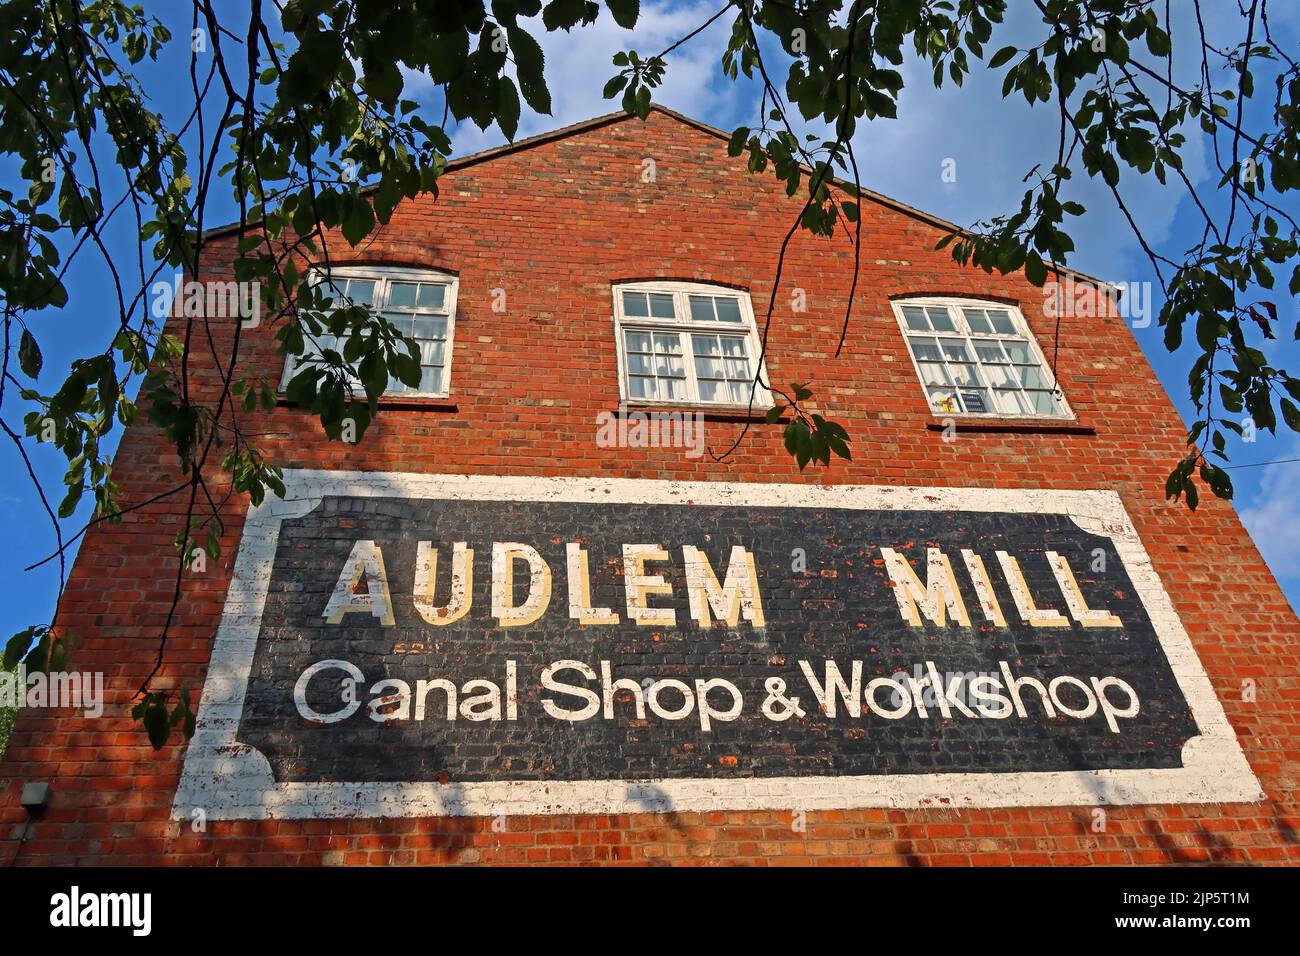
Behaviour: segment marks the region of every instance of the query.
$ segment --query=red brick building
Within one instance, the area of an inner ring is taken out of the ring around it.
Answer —
[[[66,710],[22,710],[0,769],[0,861],[130,863],[1134,864],[1299,861],[1297,619],[1229,504],[1205,499],[1196,513],[1163,498],[1164,477],[1186,446],[1183,425],[1122,319],[1112,311],[1055,320],[1025,278],[962,269],[934,246],[947,225],[882,196],[863,199],[861,275],[842,351],[836,354],[853,269],[850,241],[797,233],[788,251],[763,365],[775,388],[812,379],[815,407],[849,428],[853,459],[799,471],[774,427],[746,409],[779,247],[801,204],[725,152],[725,135],[659,108],[646,121],[610,116],[451,163],[438,196],[407,203],[363,245],[331,244],[335,287],[387,310],[422,342],[421,388],[390,394],[361,443],[326,442],[313,415],[283,404],[241,422],[289,473],[285,502],[226,504],[222,559],[186,576],[160,685],[204,688],[196,738],[154,752],[128,712],[170,606],[184,496],[172,496],[85,536],[57,621],[80,638],[71,667],[106,674],[106,709],[97,720]],[[145,421],[126,430],[114,469],[128,503],[174,485],[175,454]],[[244,332],[241,374],[282,380],[273,327]],[[203,280],[228,278],[234,236],[216,231]],[[49,808],[29,819],[18,794],[32,780],[52,783]],[[672,419],[619,416],[620,410],[684,413]],[[332,696],[335,677],[361,696]]]

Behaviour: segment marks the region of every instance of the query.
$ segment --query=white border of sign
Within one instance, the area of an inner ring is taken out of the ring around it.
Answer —
[[[173,819],[190,819],[197,809],[210,819],[343,818],[589,814],[757,809],[935,808],[1248,802],[1265,798],[1190,641],[1115,491],[1079,491],[659,481],[652,480],[285,470],[286,498],[269,499],[249,510],[203,691],[195,735],[190,742],[172,812]],[[1053,772],[965,773],[717,779],[682,778],[635,781],[358,782],[276,782],[264,754],[236,739],[282,521],[312,512],[326,495],[441,499],[949,511],[1064,514],[1085,530],[1111,539],[1146,610],[1201,735],[1184,744],[1182,768]]]

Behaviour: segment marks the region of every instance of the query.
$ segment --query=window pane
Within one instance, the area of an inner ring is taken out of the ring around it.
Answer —
[[[928,385],[947,385],[951,383],[947,373],[943,365],[935,363],[920,363],[920,369],[923,382]]]
[[[696,356],[702,356],[709,355],[716,356],[722,354],[722,349],[717,336],[692,334],[692,347]]]
[[[689,301],[692,321],[713,322],[715,318],[712,298],[707,296],[691,295]]]
[[[939,348],[933,339],[910,339],[909,343],[915,357],[918,361],[940,361],[942,357]]]
[[[1016,388],[1018,384],[1017,380],[1012,376],[1010,368],[1004,365],[983,365],[982,370],[985,380],[994,387]]]
[[[682,350],[682,346],[680,336],[675,333],[661,334],[657,332],[654,336],[655,352],[661,354],[680,354]]]
[[[697,378],[704,379],[724,379],[723,364],[721,359],[708,356],[696,356],[695,365]]]
[[[902,310],[906,324],[909,330],[918,331],[930,331],[930,327],[924,312],[920,307],[912,306],[904,306]]]
[[[442,375],[443,369],[440,367],[426,367],[421,369],[421,378],[419,390],[423,392],[440,392],[443,390],[442,385]]]
[[[629,396],[633,398],[656,398],[655,380],[653,378],[637,376],[629,376]]]
[[[641,354],[629,352],[626,356],[626,361],[627,369],[630,374],[650,374],[651,370],[651,365],[649,356]]]
[[[747,352],[744,338],[732,336],[720,336],[723,354],[732,357],[747,357]]]
[[[657,355],[655,362],[655,374],[659,377],[685,378],[686,373],[684,363],[680,356],[671,356]]]
[[[1056,404],[1054,397],[1050,391],[1037,391],[1025,393],[1035,414],[1052,415],[1059,414],[1059,410]]]
[[[660,379],[659,384],[662,398],[672,400],[682,400],[686,398],[685,378],[670,378],[668,379]]]
[[[1028,413],[1029,407],[1018,391],[995,390],[994,395],[996,410],[1006,414],[1019,415]]]
[[[447,319],[442,316],[432,316],[416,315],[413,320],[413,335],[418,339],[445,339]]]
[[[339,340],[333,335],[326,333],[322,333],[314,337],[316,355],[322,355],[329,350],[339,351]]]
[[[347,282],[346,297],[355,305],[370,305],[373,300],[374,280],[368,280],[352,279]]]
[[[943,332],[950,332],[955,331],[955,326],[947,309],[943,307],[927,307],[926,312],[931,324],[936,331]]]
[[[973,365],[959,364],[953,364],[948,366],[949,371],[955,384],[976,386],[980,384]]]
[[[1025,388],[1044,388],[1048,384],[1041,370],[1036,366],[1016,366],[1016,371],[1021,381]]]
[[[623,292],[623,308],[625,316],[640,317],[649,317],[646,294],[638,292]]]
[[[944,339],[939,341],[945,357],[948,361],[969,362],[970,357],[966,344],[963,340],[951,339]]]
[[[415,307],[418,284],[409,282],[393,282],[389,284],[388,300],[387,305],[391,307]]]
[[[1023,341],[1010,341],[1002,340],[1002,344],[1013,363],[1025,364],[1036,363],[1036,360],[1032,357],[1027,343]]]
[[[1015,334],[1016,330],[1014,323],[1006,310],[992,309],[986,313],[992,324],[995,331],[999,334]]]
[[[975,342],[974,346],[980,362],[986,365],[993,363],[1005,363],[1007,360],[999,346],[994,342]]]
[[[649,295],[651,316],[658,318],[675,318],[673,299],[671,294],[653,293]]]
[[[414,317],[408,313],[384,312],[383,317],[393,325],[402,336],[411,336],[413,333],[413,323]]]
[[[753,384],[749,381],[738,381],[729,383],[731,402],[738,404],[748,404],[753,390]]]
[[[963,313],[972,332],[979,334],[988,334],[993,331],[992,327],[985,315],[984,311],[980,309],[964,308]]]
[[[624,335],[625,339],[625,346],[628,351],[651,352],[651,337],[649,333],[637,331],[625,331]]]
[[[739,359],[727,358],[724,363],[726,376],[730,380],[747,380],[751,377],[748,360],[746,359]]]
[[[443,308],[445,297],[445,288],[442,284],[421,283],[417,299],[417,305],[421,308],[439,310]]]
[[[332,300],[332,307],[337,308],[346,306],[347,287],[348,283],[346,279],[325,277],[317,285],[324,296]]]
[[[956,413],[960,411],[955,394],[951,389],[931,389],[930,394],[930,400],[933,409],[940,412],[949,413]]]
[[[724,322],[739,323],[743,321],[739,307],[739,300],[731,297],[718,297],[714,299],[718,319]]]
[[[984,389],[972,390],[962,389],[961,395],[966,411],[972,413],[985,413],[990,411],[987,402],[987,393]]]
[[[426,341],[420,343],[420,360],[422,365],[443,365],[445,361],[445,343],[441,341]]]
[[[705,402],[714,402],[722,400],[722,388],[726,384],[715,380],[700,380],[698,384],[701,400]]]

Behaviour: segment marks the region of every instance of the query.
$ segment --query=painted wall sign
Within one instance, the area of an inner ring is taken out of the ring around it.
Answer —
[[[301,471],[286,473],[287,497],[250,510],[174,810],[177,817],[250,818],[902,806],[975,806],[1255,800],[1263,797],[1199,662],[1115,493],[443,476]]]

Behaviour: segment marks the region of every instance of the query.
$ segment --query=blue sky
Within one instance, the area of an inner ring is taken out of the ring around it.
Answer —
[[[898,120],[865,124],[855,143],[863,185],[962,225],[1017,207],[1023,190],[1021,179],[1034,163],[1053,159],[1057,128],[1052,106],[1030,109],[1020,96],[1002,100],[999,75],[968,80],[964,87],[934,91],[927,67],[908,63]],[[553,100],[553,116],[524,115],[518,136],[530,135],[613,111],[614,104],[601,98],[601,87],[614,70],[609,59],[620,48],[656,53],[716,13],[716,0],[694,3],[642,3],[642,21],[634,31],[620,30],[606,14],[591,28],[541,36]],[[59,590],[57,563],[26,573],[21,569],[53,549],[53,536],[16,451],[7,443],[0,452],[0,513],[9,545],[0,556],[6,588],[0,610],[0,637],[48,620]],[[1237,509],[1295,607],[1300,605],[1300,462],[1233,469]],[[731,27],[726,17],[673,54],[657,102],[726,130],[755,121],[758,101],[751,86],[731,84],[720,72],[719,59]],[[100,304],[110,293],[107,273],[89,258],[70,272],[68,308],[39,318],[46,370],[41,385],[51,388],[73,358],[102,350],[106,329]],[[1099,185],[1078,176],[1071,197],[1090,209],[1072,228],[1078,252],[1069,265],[1109,281],[1142,282],[1154,278],[1127,225]],[[1146,236],[1175,260],[1199,233],[1190,201],[1179,187],[1162,188],[1153,180],[1125,180],[1120,186]],[[187,83],[175,82],[188,71],[188,45],[176,41],[160,63],[144,72],[156,108],[174,120],[191,106]],[[1186,421],[1195,413],[1185,391],[1192,350],[1169,355],[1156,325],[1133,332]],[[1300,457],[1300,437],[1284,430],[1276,438],[1262,432],[1252,445],[1233,439],[1229,449],[1235,466]],[[1280,346],[1269,345],[1277,367],[1300,368],[1300,347],[1289,339],[1300,313],[1282,288],[1275,296],[1281,313]],[[1014,14],[986,47],[990,52],[1034,33],[1029,4],[1012,3]],[[1218,178],[1201,139],[1194,140],[1186,153],[1186,172],[1201,190],[1211,191]],[[1275,35],[1293,49],[1300,40],[1300,4],[1281,4],[1269,11]],[[52,449],[29,445],[29,452],[46,487],[59,487],[66,464]],[[452,136],[457,156],[505,142],[495,127],[484,133],[470,124]],[[1224,46],[1234,36],[1233,3],[1210,12],[1210,33]],[[109,231],[109,247],[133,260],[135,244],[125,217]],[[220,190],[208,207],[208,226],[236,218],[227,190]],[[435,117],[432,89],[413,76],[405,93],[429,104]],[[17,426],[22,413],[11,390],[6,396],[3,417]],[[178,38],[188,33],[189,18],[163,13]],[[85,505],[65,527],[78,530],[89,515]],[[7,187],[19,189],[9,168],[0,171]],[[956,169],[955,182],[940,176],[946,164]]]

